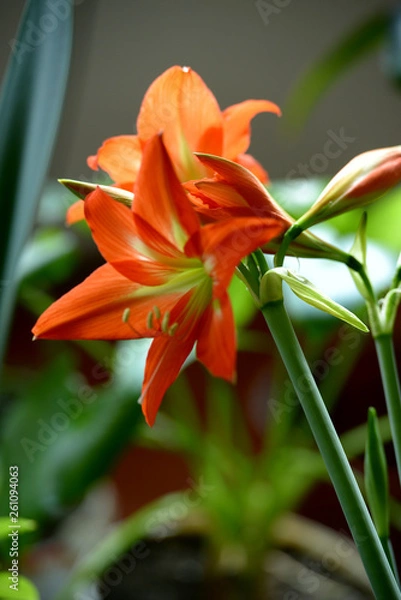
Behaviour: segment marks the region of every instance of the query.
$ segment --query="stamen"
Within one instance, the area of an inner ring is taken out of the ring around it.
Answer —
[[[153,329],[154,327],[153,321],[154,315],[153,311],[150,311],[147,316],[146,324],[148,329]]]
[[[174,335],[178,328],[179,324],[180,323],[176,322],[168,328],[168,335],[172,337]]]
[[[161,318],[161,314],[160,310],[158,306],[154,306],[153,308],[153,312],[156,318],[156,319],[160,319]]]
[[[170,311],[166,311],[166,312],[163,317],[161,325],[161,329],[163,333],[168,333],[169,322],[170,316]]]
[[[123,322],[128,325],[129,328],[134,332],[135,336],[139,338],[143,338],[145,336],[139,332],[133,327],[129,321],[130,316],[130,312],[131,312],[129,308],[127,308],[123,311],[122,320]]]

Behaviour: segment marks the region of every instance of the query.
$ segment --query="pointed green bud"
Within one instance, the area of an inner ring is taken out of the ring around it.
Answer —
[[[369,506],[378,534],[381,538],[387,538],[389,534],[389,496],[387,466],[384,449],[379,430],[377,415],[375,409],[371,407],[368,412],[368,431],[365,455],[364,470],[365,488]]]
[[[131,208],[133,202],[134,194],[126,190],[117,187],[102,185],[74,180],[64,179],[57,180],[76,196],[81,199],[85,199],[87,195],[97,189],[98,187],[114,199]]]
[[[401,181],[401,146],[392,147],[372,150],[359,155],[352,159],[344,168],[340,170],[328,184],[312,207],[296,222],[304,230],[318,223],[353,209],[373,202]]]
[[[270,270],[263,276],[260,286],[260,299],[262,306],[268,303],[276,301],[280,299],[280,290],[281,280],[285,281],[296,295],[305,302],[333,316],[342,320],[356,328],[364,332],[368,332],[367,326],[353,313],[333,300],[317,288],[308,280],[284,267],[280,267]]]

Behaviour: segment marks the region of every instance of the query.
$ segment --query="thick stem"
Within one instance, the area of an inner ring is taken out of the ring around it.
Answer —
[[[399,479],[401,484],[401,391],[396,362],[393,342],[391,334],[382,334],[375,337],[375,343],[385,396],[389,418],[398,471]]]
[[[401,594],[393,574],[353,473],[327,410],[281,300],[263,306],[262,311],[293,384],[327,468],[352,534],[359,551],[377,600],[401,600]]]

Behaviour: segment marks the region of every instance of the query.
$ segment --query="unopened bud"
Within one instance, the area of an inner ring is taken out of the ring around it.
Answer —
[[[315,203],[297,222],[304,230],[315,224],[353,209],[361,207],[373,202],[401,181],[401,146],[392,147],[372,150],[361,154],[352,159],[347,165],[336,174],[323,191]]]

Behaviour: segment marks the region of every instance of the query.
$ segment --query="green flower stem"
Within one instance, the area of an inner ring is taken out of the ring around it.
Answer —
[[[401,594],[395,579],[351,468],[302,350],[286,312],[283,302],[279,300],[265,305],[262,311],[282,358],[307,418],[335,489],[352,534],[359,551],[377,600],[390,600],[401,599]]]
[[[401,484],[401,389],[398,374],[392,337],[393,336],[389,333],[379,335],[374,338],[383,385],[389,418],[399,478]]]

